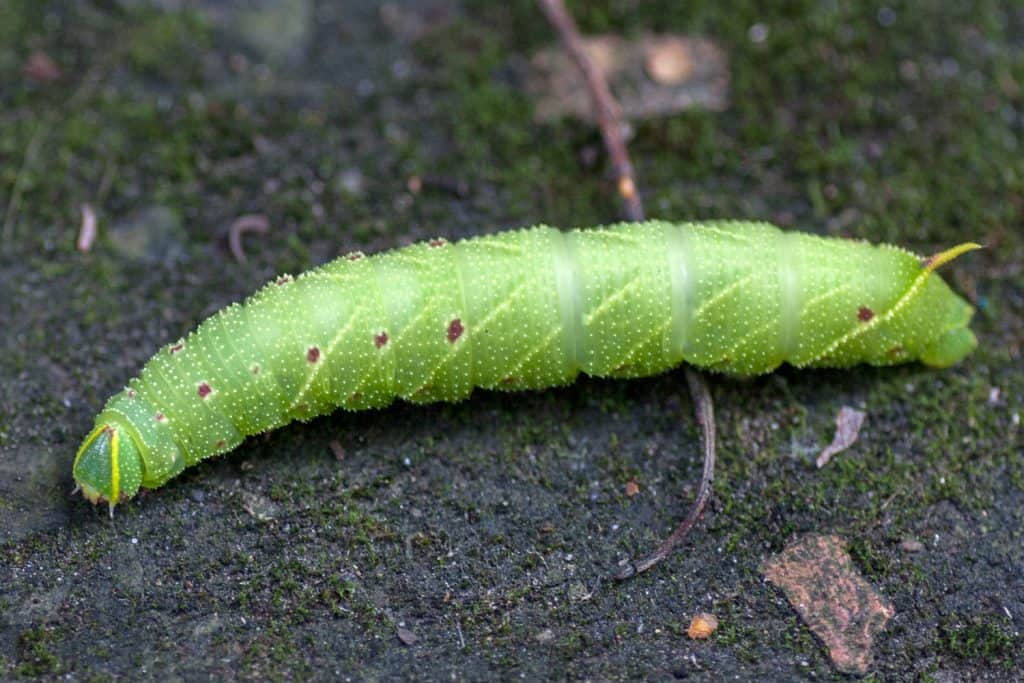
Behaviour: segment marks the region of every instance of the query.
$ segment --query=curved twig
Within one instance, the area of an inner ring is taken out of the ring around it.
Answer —
[[[670,536],[665,539],[654,552],[641,560],[628,562],[614,577],[618,580],[624,580],[646,571],[666,558],[685,537],[700,518],[712,495],[716,453],[715,423],[712,398],[705,380],[697,371],[690,367],[686,367],[685,372],[690,392],[693,399],[696,416],[701,429],[704,460],[702,476],[697,496],[687,515]]]
[[[604,144],[616,170],[619,194],[623,200],[627,219],[636,221],[643,220],[644,216],[642,201],[637,191],[631,162],[622,136],[621,111],[600,71],[586,53],[578,28],[561,0],[538,0],[539,5],[557,31],[560,39],[575,61],[583,76],[595,109]],[[704,458],[703,472],[697,496],[687,515],[670,536],[663,541],[655,551],[643,559],[627,563],[614,577],[620,581],[644,572],[664,560],[686,536],[702,515],[712,494],[716,454],[716,446],[713,402],[706,381],[696,370],[686,366],[685,372],[697,419],[701,429]]]
[[[251,214],[241,216],[234,221],[229,228],[228,235],[229,249],[238,263],[245,264],[247,260],[242,245],[242,235],[246,232],[256,232],[262,234],[268,233],[269,227],[269,222],[266,216],[261,214]]]

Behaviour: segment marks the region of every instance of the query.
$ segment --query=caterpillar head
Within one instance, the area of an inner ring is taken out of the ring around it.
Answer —
[[[111,517],[117,503],[134,495],[142,484],[143,464],[141,454],[131,433],[115,421],[105,420],[98,423],[85,439],[78,451],[73,466],[73,473],[76,483],[76,489],[80,489],[85,497],[94,504],[107,500]]]
[[[975,310],[962,299],[956,297],[955,301],[950,302],[946,312],[940,323],[938,335],[921,349],[918,356],[921,362],[931,367],[944,368],[955,364],[973,351],[978,345],[977,339],[968,326],[970,320]]]

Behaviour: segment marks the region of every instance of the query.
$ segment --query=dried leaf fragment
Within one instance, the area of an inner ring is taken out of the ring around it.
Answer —
[[[816,460],[816,464],[819,469],[827,464],[832,457],[853,445],[857,440],[859,432],[865,418],[866,413],[847,406],[843,406],[835,417],[836,431],[832,443],[823,450]]]
[[[412,631],[400,625],[397,629],[397,636],[402,643],[407,646],[412,646],[417,642],[418,638]]]
[[[781,588],[790,604],[808,627],[827,647],[833,663],[841,672],[863,674],[868,671],[872,660],[871,648],[875,636],[895,613],[892,605],[858,574],[846,549],[844,540],[837,536],[810,533],[797,538],[780,553],[762,563],[761,572],[767,579]]]

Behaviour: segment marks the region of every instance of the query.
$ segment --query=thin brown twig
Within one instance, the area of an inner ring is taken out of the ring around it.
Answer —
[[[266,216],[261,214],[249,214],[238,217],[229,227],[228,236],[229,249],[238,263],[245,264],[247,260],[242,245],[242,235],[246,232],[256,232],[262,234],[268,233],[269,227],[269,222]]]
[[[97,220],[96,213],[91,204],[87,203],[80,204],[81,221],[79,234],[76,243],[76,247],[80,252],[85,253],[90,251],[97,236]]]
[[[561,0],[538,0],[539,5],[557,31],[561,40],[574,59],[583,76],[596,111],[604,143],[616,169],[619,193],[624,202],[627,219],[636,221],[643,220],[644,213],[641,199],[636,189],[632,165],[622,136],[621,111],[601,73],[585,51],[577,26]],[[670,536],[665,539],[654,552],[641,560],[626,563],[614,578],[620,580],[628,579],[646,571],[664,560],[686,536],[702,515],[712,494],[716,454],[715,422],[712,398],[705,379],[694,368],[686,367],[685,373],[697,420],[701,428],[704,459],[704,466],[697,496],[687,515]]]
[[[582,73],[593,103],[604,144],[614,166],[619,195],[624,200],[626,217],[633,222],[645,219],[640,195],[637,191],[633,168],[622,135],[621,111],[608,86],[604,76],[587,53],[577,26],[561,0],[537,0],[540,7],[556,30],[560,39]]]
[[[696,417],[701,429],[704,460],[702,476],[697,496],[684,520],[680,523],[670,536],[665,539],[654,552],[641,560],[628,562],[614,577],[618,580],[624,580],[645,572],[669,556],[672,551],[686,536],[700,518],[712,494],[716,454],[715,425],[713,403],[706,381],[696,370],[687,365],[685,373],[690,392],[694,402]]]

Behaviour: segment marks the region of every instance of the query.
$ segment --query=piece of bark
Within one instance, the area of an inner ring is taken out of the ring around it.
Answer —
[[[780,587],[805,624],[828,648],[830,658],[837,669],[845,673],[865,674],[872,664],[872,647],[875,636],[895,614],[893,606],[858,574],[846,549],[844,540],[837,536],[811,533],[798,538],[786,546],[784,550],[763,563],[760,570],[768,580]]]
[[[720,111],[728,107],[729,81],[728,62],[724,51],[708,39],[676,35],[646,35],[629,41],[614,35],[598,35],[583,38],[583,47],[597,69],[607,79],[620,107],[622,120],[635,120],[667,115],[692,108]],[[578,70],[564,50],[556,47],[542,50],[531,57],[531,71],[526,82],[526,89],[535,98],[535,117],[542,122],[553,121],[568,115],[594,123],[595,111],[585,85],[579,77]]]

